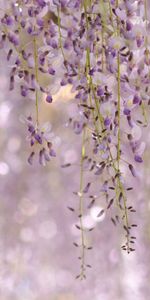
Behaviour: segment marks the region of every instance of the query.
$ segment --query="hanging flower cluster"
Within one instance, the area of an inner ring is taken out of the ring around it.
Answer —
[[[145,145],[142,141],[141,132],[148,123],[148,112],[150,101],[150,42],[149,37],[150,29],[148,0],[94,0],[10,0],[3,11],[1,19],[1,34],[0,49],[7,49],[7,60],[12,66],[10,73],[10,91],[19,83],[21,97],[35,100],[35,117],[27,117],[26,122],[29,134],[31,149],[28,161],[31,165],[37,150],[40,164],[44,164],[49,161],[51,157],[55,156],[51,141],[47,135],[41,128],[40,119],[39,102],[44,93],[47,102],[51,103],[53,99],[52,86],[56,85],[60,87],[70,84],[75,95],[75,102],[78,108],[78,113],[73,119],[69,119],[69,125],[75,133],[81,136],[80,185],[79,190],[75,193],[79,200],[79,208],[68,207],[70,211],[76,212],[79,220],[75,227],[81,232],[81,242],[73,244],[80,249],[81,270],[77,277],[85,278],[86,267],[92,267],[86,263],[86,251],[93,248],[86,244],[86,232],[83,222],[83,218],[85,206],[83,201],[85,197],[89,199],[88,210],[92,207],[97,200],[98,196],[91,193],[92,182],[86,182],[85,170],[89,172],[91,178],[99,177],[97,182],[101,194],[105,197],[105,206],[96,217],[100,217],[114,206],[118,212],[111,219],[114,225],[121,224],[125,233],[125,241],[121,248],[129,253],[134,250],[134,243],[135,237],[132,232],[136,225],[129,220],[129,213],[135,212],[134,207],[127,202],[127,193],[133,189],[130,183],[130,175],[137,178],[139,166],[142,162]],[[70,162],[62,167],[70,167]]]

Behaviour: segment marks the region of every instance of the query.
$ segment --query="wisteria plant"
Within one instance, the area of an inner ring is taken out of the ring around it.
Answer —
[[[70,212],[76,214],[76,227],[80,232],[80,243],[74,242],[74,246],[79,250],[80,271],[76,278],[86,278],[86,269],[92,266],[86,262],[86,251],[91,250],[92,246],[87,243],[87,234],[95,228],[91,227],[87,230],[84,226],[83,217],[86,211],[92,208],[96,202],[101,198],[105,199],[103,207],[97,214],[98,218],[114,207],[111,219],[114,225],[121,224],[125,237],[122,249],[128,253],[135,251],[134,243],[136,238],[133,230],[137,225],[132,220],[131,214],[135,212],[134,204],[128,203],[128,193],[132,193],[133,186],[131,177],[138,177],[140,165],[143,161],[143,154],[145,146],[139,133],[145,129],[149,121],[150,89],[150,2],[145,0],[11,0],[6,2],[4,6],[0,8],[1,22],[1,36],[0,45],[1,51],[5,51],[7,60],[11,67],[9,81],[10,92],[19,86],[21,98],[31,99],[36,111],[34,115],[24,116],[24,122],[27,127],[30,150],[28,161],[30,165],[35,164],[38,158],[40,166],[50,162],[53,157],[58,157],[51,139],[50,128],[41,123],[39,104],[44,98],[50,106],[53,101],[53,93],[52,86],[59,88],[70,85],[77,108],[77,115],[68,119],[68,125],[81,139],[79,188],[74,193],[78,200],[78,207],[67,206]],[[92,192],[91,188],[96,179],[99,195]],[[72,163],[70,160],[67,164],[62,164],[62,168],[71,167]]]

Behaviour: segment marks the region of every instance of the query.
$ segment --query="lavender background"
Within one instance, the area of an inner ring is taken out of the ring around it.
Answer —
[[[49,121],[52,125],[52,129],[55,133],[55,145],[58,155],[53,161],[44,168],[35,163],[32,167],[27,164],[27,159],[29,152],[25,129],[22,121],[22,115],[28,115],[34,108],[34,103],[21,99],[17,90],[12,93],[8,92],[9,87],[8,76],[10,66],[6,67],[5,54],[0,53],[0,199],[0,293],[1,300],[92,300],[150,300],[150,295],[150,249],[150,204],[149,195],[150,177],[149,173],[150,163],[149,157],[150,143],[149,127],[145,130],[142,138],[146,143],[146,147],[144,165],[140,168],[138,179],[131,179],[135,189],[129,197],[137,211],[133,218],[139,227],[135,230],[137,239],[135,252],[130,254],[124,253],[120,248],[123,238],[123,233],[119,228],[112,225],[109,215],[99,219],[96,218],[97,210],[92,209],[85,217],[85,226],[96,225],[95,230],[88,235],[89,241],[93,246],[93,250],[88,252],[87,261],[92,265],[92,269],[87,272],[87,280],[79,281],[74,278],[79,273],[78,250],[73,245],[79,238],[79,232],[75,229],[76,217],[68,211],[67,206],[74,204],[77,200],[73,194],[79,187],[79,160],[80,138],[72,133],[70,129],[65,126],[69,116],[76,114],[73,98],[68,87],[59,91],[55,96],[55,101],[50,106],[43,101],[40,108],[41,121]],[[66,169],[62,169],[61,164],[72,160],[76,166]],[[99,198],[98,207],[103,206]]]
[[[137,211],[134,217],[138,225],[136,232],[137,239],[136,252],[128,255],[120,250],[120,243],[123,237],[122,232],[111,224],[109,215],[104,217],[101,221],[97,220],[94,211],[89,213],[85,220],[88,227],[90,223],[96,224],[96,229],[88,236],[93,246],[93,250],[89,252],[88,261],[93,267],[87,274],[87,280],[83,282],[74,279],[79,269],[79,264],[77,258],[77,249],[73,246],[73,242],[78,240],[79,234],[74,225],[76,221],[75,217],[66,209],[68,205],[77,201],[72,192],[78,189],[79,183],[79,170],[78,166],[67,169],[61,169],[61,164],[71,160],[78,164],[78,149],[80,145],[80,139],[72,133],[70,129],[64,128],[69,114],[74,112],[74,105],[68,90],[59,92],[58,98],[50,107],[43,102],[41,109],[43,121],[51,120],[55,135],[55,146],[59,149],[57,159],[52,161],[45,169],[36,164],[32,167],[26,163],[28,152],[28,144],[24,137],[25,129],[20,119],[22,114],[27,114],[34,106],[32,102],[27,104],[18,96],[17,91],[8,93],[8,77],[9,65],[7,69],[1,56],[0,91],[0,127],[1,131],[0,146],[0,193],[1,199],[0,206],[0,230],[1,234],[0,245],[0,295],[2,300],[38,300],[42,299],[46,300],[61,299],[69,300],[80,299],[109,300],[113,299],[134,300],[148,300],[150,292],[149,281],[150,272],[149,255],[150,238],[149,223],[149,212],[150,208],[149,197],[149,128],[145,134],[147,145],[145,155],[145,163],[140,172],[140,179],[134,180],[135,190],[132,199]]]

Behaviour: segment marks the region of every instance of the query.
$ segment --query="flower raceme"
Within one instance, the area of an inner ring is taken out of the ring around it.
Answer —
[[[81,233],[81,243],[73,243],[80,250],[81,273],[76,277],[85,278],[86,268],[91,266],[86,261],[86,250],[92,248],[86,244],[86,230],[83,224],[83,216],[87,209],[91,209],[99,197],[91,194],[91,181],[83,186],[86,181],[85,170],[94,178],[98,176],[101,187],[101,193],[105,199],[105,207],[99,212],[98,216],[109,210],[118,211],[117,215],[111,218],[114,225],[121,223],[125,234],[125,241],[122,249],[128,252],[134,251],[132,230],[136,226],[129,219],[129,214],[135,211],[133,207],[128,205],[127,194],[133,189],[128,184],[128,176],[138,177],[138,165],[144,161],[142,157],[145,146],[141,140],[142,132],[148,123],[148,113],[150,101],[150,46],[149,33],[150,27],[147,0],[140,1],[106,0],[95,1],[85,0],[12,0],[7,3],[5,8],[1,7],[1,34],[0,47],[2,52],[6,46],[7,52],[6,59],[11,65],[9,91],[14,90],[16,85],[20,87],[20,98],[34,99],[35,109],[35,115],[26,118],[26,123],[29,135],[31,150],[28,160],[29,164],[33,163],[34,157],[38,154],[40,164],[45,165],[55,154],[50,135],[41,129],[40,118],[39,102],[43,95],[49,105],[53,102],[53,87],[58,84],[58,89],[62,86],[71,85],[78,111],[74,117],[69,119],[68,123],[75,133],[81,136],[80,187],[79,191],[75,193],[79,201],[79,209],[69,208],[72,212],[78,213],[80,222],[76,227]],[[86,209],[84,204],[84,197],[89,198],[90,203]],[[70,162],[62,167],[71,166]]]
[[[42,128],[36,127],[36,126],[33,122],[32,117],[29,117],[24,120],[26,121],[29,135],[28,138],[30,142],[30,146],[32,147],[32,151],[28,158],[28,161],[30,165],[32,165],[34,156],[36,155],[36,152],[38,152],[39,162],[42,166],[43,165],[47,164],[45,163],[50,161],[51,157],[55,157],[56,156],[55,152],[52,147],[51,137],[51,135],[52,137],[50,124],[43,124]]]

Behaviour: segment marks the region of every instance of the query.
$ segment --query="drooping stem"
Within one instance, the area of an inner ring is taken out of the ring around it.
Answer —
[[[102,8],[103,8],[102,19],[102,25],[101,32],[101,36],[102,44],[101,42],[102,46],[102,73],[104,73],[105,61],[105,52],[104,45],[105,37],[104,37],[106,25],[106,13],[105,9],[104,2],[105,1],[101,0]]]
[[[105,63],[104,59],[105,55],[104,44],[104,26],[102,25],[101,35],[102,43],[102,71],[104,74],[104,61]]]
[[[39,80],[38,79],[38,57],[37,48],[36,37],[33,38],[34,51],[34,55],[35,71],[35,76],[36,82],[37,84]],[[39,124],[39,114],[38,99],[38,91],[36,87],[35,94],[35,98],[36,114],[36,121],[38,127]]]
[[[119,170],[120,157],[121,151],[120,153],[121,149],[120,151],[121,138],[120,125],[120,118],[121,102],[120,104],[121,100],[121,96],[120,81],[120,55],[118,50],[117,59],[117,91],[118,95],[117,93],[118,100],[117,104],[118,120],[118,138],[117,153],[118,169]]]
[[[111,150],[108,144],[107,144],[112,166],[117,176],[116,179],[117,183],[116,190],[116,198],[117,206],[120,207],[119,204],[119,198],[120,194],[122,194],[124,213],[123,217],[124,219],[123,224],[124,222],[125,227],[128,231],[129,224],[128,217],[128,212],[126,202],[127,202],[126,195],[123,185],[120,178],[120,158],[121,154],[120,150],[121,138],[120,125],[121,103],[121,95],[120,76],[121,78],[120,69],[120,55],[118,50],[117,61],[117,88],[118,94],[117,96],[118,100],[117,104],[118,118],[118,126],[117,147],[117,156],[116,165],[112,156]],[[91,94],[92,94],[95,105],[95,110],[98,117],[99,123],[99,126],[96,124],[94,116],[94,112],[92,109],[94,124],[95,130],[98,136],[98,141],[99,139],[99,134],[100,130],[99,127],[100,125],[102,131],[104,128],[104,121],[100,111],[100,104],[97,98],[95,90],[95,87],[93,83],[92,76],[88,74],[91,68],[90,57],[90,52],[89,48],[87,48],[86,55],[86,74],[87,82],[90,88],[91,93],[90,96],[90,105],[92,105],[92,99]],[[130,244],[129,235],[129,234],[127,234],[126,237],[126,248],[129,253]],[[120,37],[119,20],[117,20],[117,21],[117,25],[116,34]],[[103,37],[104,39],[105,27],[105,21],[107,20],[103,20]],[[102,72],[104,72],[104,55],[102,58]],[[86,27],[88,30],[88,18],[86,18]],[[85,16],[86,14],[86,6],[84,7],[85,11]],[[103,5],[103,0],[102,3]]]
[[[60,11],[59,6],[57,6],[57,10],[58,20],[58,28],[59,40],[59,44],[62,54],[62,55],[64,59],[65,62],[65,56],[62,43],[62,37],[61,28],[61,24]]]
[[[117,104],[118,122],[118,130],[117,141],[117,163],[118,173],[120,174],[120,167],[121,149],[121,106],[121,81],[120,62],[120,53],[118,48],[117,59]],[[125,224],[124,228],[126,228],[126,249],[128,253],[130,252],[130,248],[129,229],[128,213],[127,206],[127,200],[124,189],[123,185],[120,179],[120,175],[119,175],[117,179],[118,187],[118,201],[119,203],[120,192],[122,195],[124,210],[124,224]],[[120,37],[120,28],[119,19],[117,15],[116,19],[117,23],[117,37]],[[116,0],[116,7],[120,6],[119,5],[119,0]]]
[[[144,7],[145,23],[146,34],[145,37],[145,55],[148,65],[149,67],[150,54],[150,52],[148,48],[148,22],[147,7],[147,0],[144,0]],[[147,127],[148,123],[146,109],[143,101],[141,105],[142,111],[143,116],[144,118],[145,124]],[[150,79],[150,66],[149,68],[148,66],[149,71],[148,74]]]
[[[109,8],[110,18],[111,24],[114,30],[115,33],[115,28],[113,20],[113,15],[111,5],[110,0],[108,0]]]
[[[81,154],[80,167],[80,180],[79,197],[79,216],[80,222],[81,240],[81,263],[80,278],[83,279],[85,278],[85,234],[83,224],[83,212],[84,208],[83,203],[83,168],[83,164],[85,156],[85,128],[83,129],[82,138]]]
[[[145,41],[146,55],[148,55],[148,22],[147,7],[147,0],[144,0],[144,8],[145,20],[146,26],[145,24],[146,32]]]
[[[121,137],[120,122],[121,106],[121,93],[120,78],[121,74],[120,73],[120,55],[119,50],[118,48],[117,57],[117,105],[118,121],[118,133],[117,140],[118,138],[117,145],[117,156],[118,170],[119,172],[120,164],[120,159],[121,151],[120,147],[121,141]],[[116,17],[117,25],[117,37],[121,36],[120,35],[120,32],[119,19],[120,18]],[[116,0],[116,7],[120,6],[119,5],[119,0]]]
[[[89,87],[91,92],[90,93],[89,97],[90,101],[90,105],[92,106],[92,95],[90,94],[93,94],[94,100],[96,107],[97,112],[100,120],[101,126],[102,128],[103,126],[103,118],[100,113],[99,109],[99,105],[96,95],[95,90],[95,86],[94,88],[92,77],[89,73],[91,68],[90,55],[90,51],[89,47],[87,47],[86,52],[86,75],[87,83]],[[86,21],[86,29],[88,32],[89,24],[87,13],[87,5],[85,0],[84,2],[84,9]],[[94,113],[92,110],[93,116],[93,121],[94,119]]]

